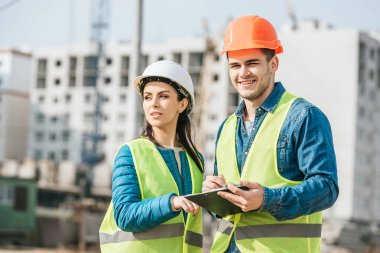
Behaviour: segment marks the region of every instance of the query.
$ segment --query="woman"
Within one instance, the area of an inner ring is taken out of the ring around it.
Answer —
[[[154,63],[147,67],[142,76],[135,78],[135,86],[138,93],[143,99],[143,107],[146,120],[142,137],[131,141],[121,147],[114,160],[112,195],[113,200],[107,212],[100,229],[101,252],[202,252],[202,220],[200,207],[180,195],[200,192],[203,178],[203,161],[191,138],[191,127],[188,115],[194,105],[194,92],[192,80],[188,72],[178,64],[167,60],[162,60]]]

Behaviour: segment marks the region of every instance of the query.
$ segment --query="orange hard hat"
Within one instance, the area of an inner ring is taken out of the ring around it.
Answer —
[[[259,16],[242,16],[232,21],[228,26],[226,32],[222,54],[230,51],[255,48],[264,48],[276,50],[275,51],[276,54],[282,53],[283,49],[281,43],[278,39],[275,29],[271,23],[265,19]]]

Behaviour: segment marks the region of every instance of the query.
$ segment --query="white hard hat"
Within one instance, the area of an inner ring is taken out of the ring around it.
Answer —
[[[135,78],[134,83],[135,88],[138,94],[142,97],[142,88],[148,83],[154,81],[159,81],[170,84],[172,86],[179,92],[185,96],[189,100],[189,104],[187,108],[187,112],[190,112],[194,105],[194,88],[193,83],[191,77],[187,71],[182,66],[177,63],[167,60],[162,60],[154,63],[148,66],[144,71],[142,75]],[[160,81],[160,77],[162,78]]]

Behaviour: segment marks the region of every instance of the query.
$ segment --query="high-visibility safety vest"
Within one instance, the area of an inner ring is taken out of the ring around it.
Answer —
[[[106,253],[113,253],[118,252],[123,253],[168,252],[179,253],[202,252],[202,211],[200,210],[196,216],[188,215],[185,224],[182,212],[177,216],[158,226],[142,232],[130,232],[122,231],[116,224],[114,217],[114,213],[113,202],[111,202],[99,230],[101,252]],[[179,195],[179,191],[175,181],[161,155],[153,143],[148,140],[143,138],[138,138],[127,143],[131,150],[141,193],[142,200],[167,194],[173,192]],[[203,177],[202,173],[188,155],[187,157],[191,173],[192,185],[192,192],[197,193],[201,192]]]
[[[299,217],[295,219],[279,222],[266,211],[251,211],[228,216],[223,218],[217,230],[211,250],[214,253],[220,253],[225,252],[229,245],[232,236],[235,234],[236,244],[242,253],[248,252],[299,253],[320,253],[320,242],[322,218],[321,212]],[[274,112],[275,113],[268,112],[262,124],[259,129],[250,149],[240,177],[237,165],[236,152],[236,134],[237,118],[235,114],[231,115],[226,121],[220,135],[216,150],[216,156],[218,167],[218,173],[224,175],[226,182],[230,182],[237,183],[241,180],[255,181],[266,187],[270,188],[291,187],[301,183],[300,181],[295,181],[289,180],[281,176],[278,170],[277,163],[277,145],[280,131],[290,107],[297,97],[285,91],[279,103]]]

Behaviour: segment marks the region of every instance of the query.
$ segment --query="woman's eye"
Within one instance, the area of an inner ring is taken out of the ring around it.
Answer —
[[[150,96],[144,96],[144,100],[146,100],[150,99]]]

